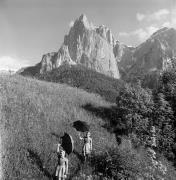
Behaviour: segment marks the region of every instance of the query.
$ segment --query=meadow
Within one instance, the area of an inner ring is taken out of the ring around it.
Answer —
[[[92,94],[76,88],[73,88],[63,84],[58,84],[40,81],[35,79],[26,78],[18,75],[2,75],[0,78],[0,97],[1,101],[0,108],[0,122],[1,152],[0,156],[2,164],[2,175],[1,179],[7,179],[11,180],[16,179],[52,179],[54,174],[57,163],[56,147],[60,137],[62,136],[64,132],[68,132],[74,138],[75,151],[69,157],[69,176],[73,178],[77,173],[80,167],[81,161],[82,144],[78,137],[78,132],[72,127],[72,123],[77,120],[85,121],[89,123],[91,128],[91,135],[93,139],[93,151],[96,155],[106,151],[107,148],[116,146],[116,141],[115,136],[106,130],[103,126],[105,123],[102,118],[96,116],[84,108],[82,108],[88,104],[98,108],[99,107],[109,108],[113,105],[104,100],[98,95]]]
[[[162,171],[152,165],[151,159],[147,155],[146,147],[142,145],[135,148],[133,144],[133,138],[118,133],[117,129],[122,128],[121,126],[124,122],[119,121],[119,114],[118,109],[127,107],[123,106],[118,107],[118,105],[107,101],[98,94],[89,93],[81,89],[63,84],[42,81],[17,75],[1,75],[0,78],[0,160],[0,179],[5,180],[55,180],[55,172],[58,160],[56,151],[58,142],[60,142],[60,137],[66,132],[72,136],[74,141],[74,151],[68,156],[69,162],[69,169],[68,180],[113,180],[130,179],[139,180],[147,178],[149,179],[151,174],[157,180],[163,178],[167,180],[174,180],[176,176],[176,172],[173,166],[162,154],[158,153],[157,159],[163,163],[167,171],[164,175]],[[83,163],[82,154],[82,150],[83,142],[80,141],[78,133],[73,127],[73,122],[78,120],[86,121],[90,126],[90,130],[93,141],[93,150],[91,159],[87,163]],[[126,99],[126,95],[121,94],[122,101]],[[121,144],[117,144],[120,135]],[[130,94],[123,89],[122,92]]]

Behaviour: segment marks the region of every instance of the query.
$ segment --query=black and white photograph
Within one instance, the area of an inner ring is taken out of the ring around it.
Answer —
[[[176,180],[176,0],[0,0],[0,180]]]

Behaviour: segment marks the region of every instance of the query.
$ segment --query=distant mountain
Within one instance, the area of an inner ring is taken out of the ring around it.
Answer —
[[[127,73],[128,75],[127,79],[128,78],[140,76],[143,74],[151,74],[157,72],[161,72],[169,68],[171,68],[175,67],[176,59],[176,30],[172,28],[162,28],[156,32],[147,40],[136,48],[133,53],[131,61],[133,61],[133,65],[129,68]]]
[[[64,38],[64,41],[58,52],[50,53],[43,55],[41,62],[37,66],[37,68],[33,67],[30,69],[28,68],[23,70],[22,74],[30,74],[30,70],[34,71],[37,69],[38,73],[42,74],[46,72],[52,71],[52,70],[57,68],[64,64],[68,64],[73,65],[80,64],[87,68],[91,69],[109,76],[119,79],[120,77],[118,66],[116,58],[120,56],[114,54],[114,51],[117,52],[116,43],[115,39],[111,32],[111,30],[104,26],[95,27],[92,23],[90,23],[85,15],[81,15],[74,23],[69,32]]]
[[[120,78],[127,81],[131,81],[133,79],[143,78],[147,75],[151,75],[154,80],[154,74],[160,74],[164,70],[175,66],[176,58],[176,30],[172,28],[163,28],[154,33],[150,38],[136,48],[127,46],[121,43],[115,39],[110,29],[103,25],[96,27],[89,21],[85,15],[81,15],[78,19],[76,19],[73,25],[70,29],[68,34],[64,36],[64,41],[60,48],[57,52],[53,52],[43,55],[41,62],[34,66],[26,68],[20,71],[20,74],[25,75],[35,76],[37,74],[44,74],[47,72],[53,72],[53,70],[58,68],[63,65],[80,65],[84,67],[95,71],[114,78],[118,79]]]

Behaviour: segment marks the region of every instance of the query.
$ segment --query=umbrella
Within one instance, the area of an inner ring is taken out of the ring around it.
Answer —
[[[74,146],[74,142],[72,136],[67,133],[64,133],[64,136],[60,137],[62,138],[62,144],[61,145],[65,151],[68,155],[72,152],[73,152]]]
[[[76,121],[73,123],[73,127],[78,131],[83,132],[89,131],[90,127],[86,122],[82,121]]]

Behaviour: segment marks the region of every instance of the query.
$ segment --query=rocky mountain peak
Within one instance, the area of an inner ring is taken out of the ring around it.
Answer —
[[[131,75],[130,74],[134,74],[141,71],[141,69],[143,73],[159,72],[169,68],[173,67],[175,63],[176,45],[176,30],[172,28],[163,28],[152,34],[150,38],[143,43],[137,47],[133,54],[133,57],[134,61],[133,65],[129,71],[129,77]]]
[[[164,27],[166,28],[163,28],[159,30],[152,34],[150,38],[147,40],[150,41],[157,40],[163,43],[167,43],[172,46],[175,46],[176,44],[176,30],[174,28],[170,28]]]
[[[93,23],[89,22],[86,15],[82,14],[81,16],[76,19],[73,25],[70,29],[68,34],[64,36],[64,41],[58,52],[48,53],[43,56],[41,62],[36,66],[38,68],[32,67],[35,71],[35,73],[44,73],[55,69],[64,64],[80,65],[84,66],[93,70],[115,78],[120,78],[117,61],[114,54],[113,49],[115,42],[114,37],[110,29],[103,25],[98,27],[98,28],[93,25]],[[32,68],[27,68],[29,70]]]
[[[111,31],[106,27],[102,25],[97,28],[92,23],[88,21],[87,17],[83,14],[75,21],[74,26],[70,29],[69,34],[65,36],[64,41],[64,45],[68,46],[68,49],[71,59],[78,64],[79,64],[83,65],[87,67],[111,76],[117,78],[119,78],[119,74],[117,65],[116,60],[113,53],[113,46],[115,41]]]
[[[172,28],[163,28],[152,34],[150,38],[135,48],[126,46],[114,38],[113,34],[109,28],[103,25],[95,26],[88,20],[87,16],[83,14],[75,20],[74,25],[70,29],[67,35],[65,35],[63,45],[59,48],[58,52],[48,53],[43,56],[41,62],[34,67],[32,67],[34,73],[43,73],[57,68],[63,64],[68,64],[81,65],[96,71],[115,78],[120,78],[119,69],[123,77],[130,76],[133,74],[142,72],[146,73],[156,71],[161,71],[170,67],[172,67],[172,64],[176,64],[176,30]],[[31,71],[31,67],[27,69]]]
[[[93,24],[89,22],[89,21],[85,14],[81,14],[79,18],[76,19],[72,28],[70,29],[79,29],[81,31],[85,29],[92,29],[93,28]]]
[[[93,23],[89,21],[85,14],[81,14],[79,18],[77,19],[76,20],[73,27],[70,30],[69,35],[71,32],[72,31],[78,31],[78,32],[80,35],[82,31],[83,32],[87,30],[94,31],[98,34],[104,39],[110,43],[110,45],[114,46],[115,42],[115,39],[110,29],[104,25],[100,25],[99,27],[95,27]]]
[[[108,41],[110,45],[114,46],[115,42],[115,39],[110,29],[103,25],[100,25],[97,29],[96,27],[96,31],[100,36]]]
[[[159,34],[164,32],[168,30],[170,28],[164,27],[160,29],[155,32],[151,35],[151,38],[156,36],[159,35]]]
[[[151,38],[161,37],[163,35],[168,35],[168,36],[173,34],[176,33],[176,30],[173,28],[164,27],[155,32],[151,35]]]
[[[78,17],[79,21],[81,21],[86,24],[87,22],[88,24],[88,20],[85,14],[81,14],[79,18]]]

